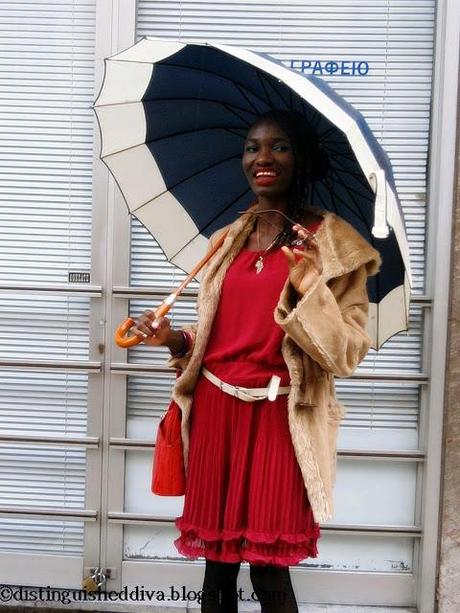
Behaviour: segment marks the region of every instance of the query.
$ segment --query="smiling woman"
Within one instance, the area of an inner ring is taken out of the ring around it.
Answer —
[[[376,272],[380,255],[347,224],[332,213],[309,207],[309,183],[327,167],[302,117],[290,112],[274,111],[260,116],[247,132],[242,157],[242,169],[257,200],[228,230],[226,241],[208,263],[198,298],[199,326],[173,331],[166,317],[153,321],[153,312],[146,312],[136,322],[135,332],[149,345],[166,345],[174,352],[168,365],[184,370],[173,389],[173,398],[181,407],[186,476],[186,489],[182,516],[175,520],[181,535],[174,541],[179,552],[190,558],[205,557],[206,567],[203,587],[202,612],[237,611],[236,580],[242,560],[250,563],[250,577],[264,613],[294,613],[298,611],[288,567],[318,554],[319,522],[330,517],[337,420],[332,431],[328,414],[331,373],[342,374],[353,370],[369,349],[370,340],[364,331],[367,314],[366,280],[371,271]],[[333,294],[322,278],[324,253],[329,264],[341,255],[329,241],[331,234],[349,253],[360,253],[358,260],[340,262],[340,272],[347,271]],[[210,237],[211,247],[222,231]]]
[[[294,171],[295,159],[292,147],[288,137],[274,121],[262,120],[252,127],[248,134],[245,145],[242,163],[244,172],[252,190],[259,198],[264,198],[273,201],[276,196],[281,200],[289,189]]]

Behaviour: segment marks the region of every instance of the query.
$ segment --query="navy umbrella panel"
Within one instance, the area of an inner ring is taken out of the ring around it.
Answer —
[[[379,274],[367,280],[370,303],[368,331],[377,349],[396,332],[407,329],[411,280],[407,239],[389,160],[371,132],[362,116],[323,81],[293,71],[272,58],[236,47],[217,44],[187,44],[161,39],[145,38],[131,48],[106,60],[105,78],[95,108],[101,130],[102,158],[116,179],[130,210],[155,237],[169,261],[188,272],[205,253],[209,236],[217,229],[233,221],[254,199],[241,168],[241,157],[246,131],[260,113],[273,109],[288,109],[303,113],[330,163],[326,176],[312,183],[309,196],[312,205],[335,212],[354,226],[381,254],[383,263]]]

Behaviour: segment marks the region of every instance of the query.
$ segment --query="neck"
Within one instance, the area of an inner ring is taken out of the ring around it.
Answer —
[[[276,227],[282,229],[285,222],[285,217],[276,212],[277,210],[286,214],[288,206],[285,200],[276,201],[259,198],[258,201],[258,211],[270,210],[257,216],[259,228],[263,231],[272,233]]]

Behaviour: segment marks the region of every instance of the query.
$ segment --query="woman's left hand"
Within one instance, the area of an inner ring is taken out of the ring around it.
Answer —
[[[289,272],[289,278],[291,283],[300,296],[303,295],[322,272],[323,266],[321,256],[316,238],[304,230],[301,225],[297,224],[293,226],[293,230],[297,232],[299,238],[306,241],[305,246],[305,250],[294,249],[291,251],[288,247],[284,246],[281,248],[288,260]],[[296,256],[301,256],[298,260]]]

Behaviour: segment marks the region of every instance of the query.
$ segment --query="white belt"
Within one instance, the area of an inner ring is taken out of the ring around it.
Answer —
[[[205,377],[223,391],[244,401],[251,402],[267,398],[271,401],[275,400],[277,395],[288,394],[292,386],[279,387],[281,379],[279,376],[273,374],[267,387],[261,388],[249,388],[231,385],[221,380],[203,366],[201,371]]]

